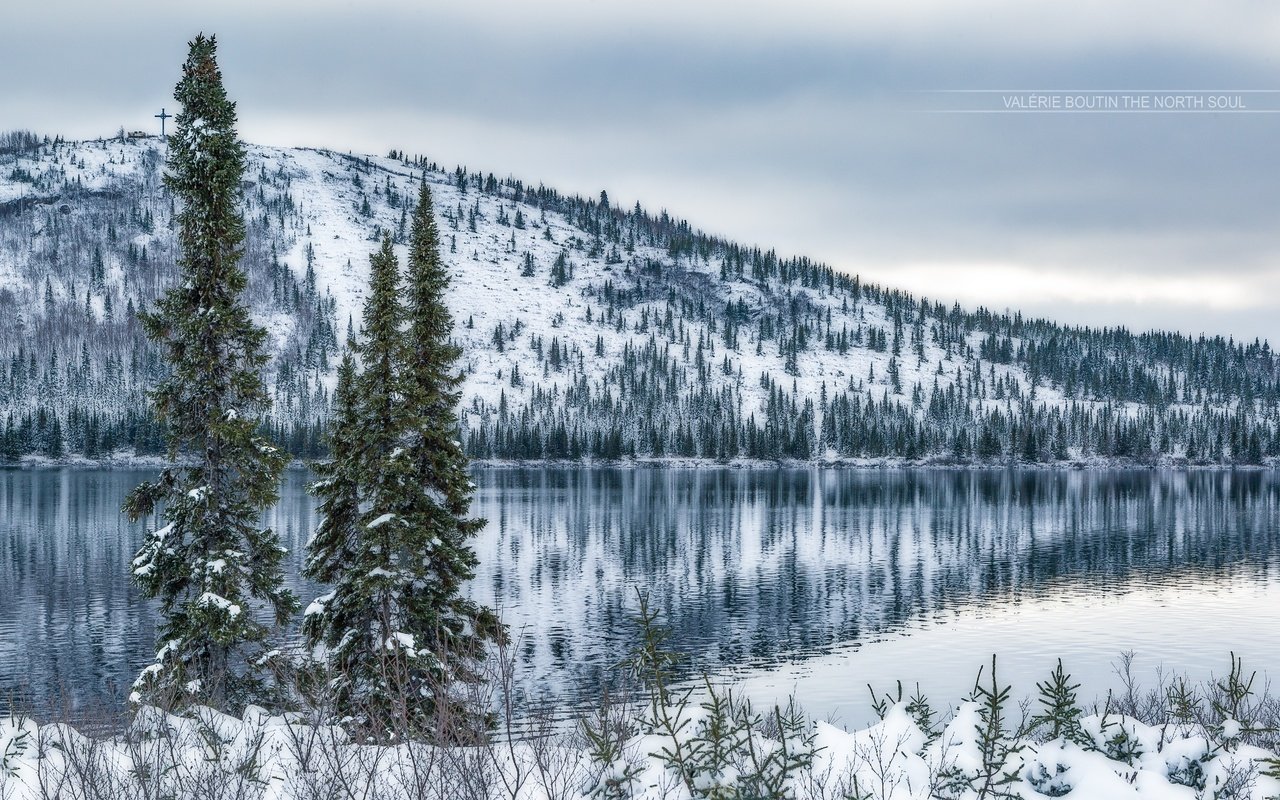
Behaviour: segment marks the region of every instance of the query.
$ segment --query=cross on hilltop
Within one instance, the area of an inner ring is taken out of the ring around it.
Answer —
[[[161,134],[163,138],[167,138],[165,131],[165,121],[173,116],[166,113],[165,109],[163,107],[160,113],[154,116],[160,120],[162,129]]]

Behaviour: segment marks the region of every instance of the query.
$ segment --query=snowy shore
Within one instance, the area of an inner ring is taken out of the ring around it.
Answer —
[[[845,731],[819,721],[791,729],[779,740],[776,726],[765,725],[733,737],[721,753],[713,753],[704,739],[715,714],[702,707],[687,710],[688,723],[675,738],[655,732],[628,737],[613,758],[603,758],[578,736],[543,737],[471,747],[440,748],[417,744],[378,747],[352,744],[340,729],[306,724],[295,717],[271,716],[252,706],[239,719],[202,708],[180,717],[142,708],[125,735],[94,740],[63,724],[39,725],[27,718],[0,718],[0,796],[8,800],[181,797],[298,800],[305,798],[435,798],[537,800],[589,797],[630,797],[644,800],[725,797],[858,798],[862,800],[916,800],[981,797],[1182,800],[1213,797],[1261,800],[1280,794],[1280,781],[1264,774],[1274,754],[1242,742],[1243,724],[1229,719],[1210,727],[1189,723],[1152,726],[1122,715],[1081,717],[1077,735],[1046,740],[1008,740],[994,749],[979,736],[985,724],[979,704],[963,703],[945,726],[923,731],[906,702],[888,708],[881,722],[864,730]],[[686,763],[675,767],[672,755],[682,748]]]

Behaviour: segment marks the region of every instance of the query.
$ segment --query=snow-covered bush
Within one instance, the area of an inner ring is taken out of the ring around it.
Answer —
[[[867,728],[848,730],[808,719],[794,706],[759,711],[727,686],[679,681],[661,629],[648,609],[645,645],[631,658],[632,689],[603,697],[599,709],[567,719],[563,713],[520,713],[510,701],[511,661],[494,671],[489,695],[472,698],[496,710],[497,726],[487,740],[470,746],[435,746],[417,741],[375,746],[353,741],[341,727],[323,725],[317,713],[274,714],[251,706],[238,718],[197,706],[177,715],[144,706],[111,735],[87,735],[63,721],[40,724],[18,714],[0,719],[0,800],[161,800],[174,797],[195,800],[540,800],[739,800],[771,798],[802,800],[967,800],[1062,797],[1084,800],[1263,800],[1280,796],[1276,735],[1280,703],[1258,694],[1236,658],[1226,676],[1195,687],[1181,678],[1144,692],[1131,685],[1086,713],[1061,664],[1042,685],[1038,702],[1015,706],[992,670],[970,697],[939,716],[920,693],[873,695],[879,719]]]

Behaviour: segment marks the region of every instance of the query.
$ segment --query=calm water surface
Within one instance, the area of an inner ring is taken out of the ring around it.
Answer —
[[[636,589],[648,592],[695,668],[732,680],[765,702],[795,692],[811,713],[860,724],[868,714],[865,684],[888,688],[896,678],[919,683],[944,705],[968,691],[978,667],[999,653],[1003,675],[1026,694],[1060,656],[1093,697],[1116,684],[1111,668],[1121,651],[1135,650],[1140,670],[1171,669],[1202,677],[1225,668],[1230,649],[1262,672],[1280,665],[1280,479],[1261,472],[962,472],[801,470],[797,471],[563,469],[479,470],[474,511],[489,522],[475,545],[482,564],[469,592],[500,610],[516,635],[522,685],[529,698],[588,698],[635,639]],[[143,530],[117,513],[124,494],[153,471],[0,471],[0,693],[118,702],[154,647],[154,609],[128,581],[127,568]],[[297,579],[305,543],[317,521],[303,472],[291,472],[269,520],[291,550],[291,583],[305,603],[322,589]]]

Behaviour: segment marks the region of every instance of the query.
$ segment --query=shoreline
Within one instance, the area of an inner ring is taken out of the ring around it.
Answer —
[[[1163,458],[1155,462],[1141,462],[1126,458],[1114,459],[1099,457],[1048,462],[1029,462],[1010,460],[998,462],[954,461],[949,459],[859,458],[837,458],[804,460],[786,459],[776,460],[637,457],[615,460],[528,460],[470,459],[470,468],[489,471],[547,468],[561,469],[570,468],[629,470],[754,470],[834,469],[856,471],[899,470],[952,472],[969,471],[1063,471],[1086,472],[1121,471],[1272,472],[1280,468],[1280,459],[1271,459],[1265,464],[1192,463],[1180,458]],[[0,463],[0,470],[44,471],[49,470],[106,470],[161,469],[175,463],[162,456],[143,456],[119,454],[105,459],[88,459],[77,457],[55,460],[42,457],[27,456],[15,463]],[[313,462],[295,458],[287,465],[286,470],[307,470]]]

